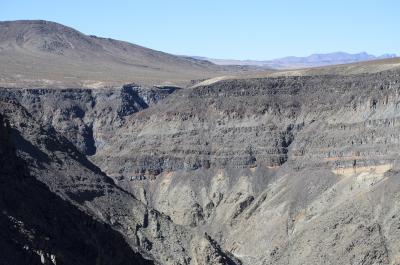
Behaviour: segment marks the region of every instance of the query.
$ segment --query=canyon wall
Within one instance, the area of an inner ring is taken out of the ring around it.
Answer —
[[[398,264],[400,254],[397,239],[400,234],[399,189],[399,161],[400,71],[388,71],[379,73],[342,76],[333,75],[225,80],[208,85],[182,89],[128,86],[122,88],[53,90],[33,89],[1,89],[1,98],[13,99],[26,108],[34,119],[68,139],[126,193],[132,195],[144,205],[164,214],[174,224],[206,236],[204,240],[232,253],[245,264]],[[191,252],[199,252],[203,244],[198,244]]]

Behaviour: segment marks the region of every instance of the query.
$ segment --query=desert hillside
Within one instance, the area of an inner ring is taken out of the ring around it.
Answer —
[[[193,59],[189,57],[177,56],[153,50],[122,41],[86,35],[76,30],[57,23],[46,21],[16,21],[0,22],[0,62],[2,66],[0,74],[0,85],[14,86],[45,87],[99,87],[119,85],[132,82],[155,85],[184,85],[189,84],[191,80],[203,79],[234,72],[234,73],[246,71],[247,67],[234,67],[218,66],[206,61]]]

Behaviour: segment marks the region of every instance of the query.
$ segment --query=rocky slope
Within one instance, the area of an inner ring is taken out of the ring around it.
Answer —
[[[5,259],[6,264],[22,263],[26,260],[49,262],[60,264],[150,264],[141,255],[160,264],[205,264],[201,261],[206,259],[208,264],[236,264],[240,262],[224,252],[210,236],[173,223],[170,218],[146,206],[128,193],[121,190],[105,175],[83,155],[63,136],[59,134],[51,127],[41,125],[24,108],[13,100],[1,100],[0,109],[1,115],[7,118],[7,125],[2,121],[2,140],[5,146],[1,153],[9,154],[14,147],[16,154],[9,157],[2,156],[2,165],[6,165],[1,188],[6,193],[2,193],[2,224],[6,238],[11,238],[12,242],[1,242],[8,248],[14,250]],[[23,163],[26,170],[14,163]],[[27,210],[29,206],[39,211]],[[21,203],[27,200],[25,207]]]
[[[87,155],[93,155],[98,147],[104,146],[103,139],[109,137],[114,133],[114,129],[120,126],[125,117],[144,109],[164,98],[180,88],[171,86],[155,87],[141,87],[134,84],[130,84],[119,88],[89,89],[14,89],[0,88],[0,97],[5,99],[18,101],[36,118],[43,121],[45,124],[54,128],[74,143],[77,148],[83,153]]]
[[[153,107],[132,116],[116,133],[110,144],[97,152],[93,160],[111,176],[116,176],[121,186],[135,194],[144,202],[169,215],[176,222],[205,230],[246,264],[396,264],[399,255],[397,242],[399,216],[397,200],[399,184],[398,163],[398,131],[400,76],[398,71],[348,76],[311,76],[223,81],[207,86],[179,91]]]
[[[52,160],[60,161],[42,177],[44,171],[38,165],[32,174],[49,186],[51,190],[86,209],[91,216],[96,216],[124,235],[134,250],[140,251],[161,262],[211,264],[213,258],[226,262],[239,262],[225,253],[231,252],[245,264],[398,264],[400,260],[398,238],[400,234],[398,130],[400,91],[400,70],[352,75],[316,75],[224,80],[186,89],[127,86],[117,89],[72,89],[62,90],[40,89],[0,89],[0,97],[8,100],[12,99],[25,107],[28,112],[42,123],[47,132],[58,133],[66,137],[95,164],[105,172],[107,177],[77,151],[56,157],[51,150]],[[43,139],[15,121],[14,125],[32,144],[41,146]],[[76,156],[89,170],[81,169],[86,179],[75,178]],[[21,116],[7,110],[16,108],[2,102],[2,111],[17,122]],[[147,214],[160,225],[146,227],[138,218]],[[35,161],[42,156],[34,154],[24,159]],[[134,216],[122,214],[134,207]],[[109,182],[108,177],[112,179],[124,192]],[[47,153],[52,144],[41,148]],[[138,231],[126,228],[140,226]],[[69,145],[63,151],[76,148]],[[93,182],[102,184],[93,188]],[[140,239],[131,240],[137,234]]]
[[[94,219],[68,202],[55,195],[42,183],[31,176],[25,161],[17,156],[15,147],[12,139],[17,136],[5,118],[0,115],[0,207],[1,211],[0,218],[0,245],[2,252],[0,259],[0,264],[6,265],[19,264],[155,264],[145,259],[139,254],[133,252],[122,236],[108,226]]]

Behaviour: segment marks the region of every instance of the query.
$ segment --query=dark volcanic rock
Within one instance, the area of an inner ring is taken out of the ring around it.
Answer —
[[[0,259],[0,264],[8,265],[27,264],[147,264],[155,264],[151,261],[144,259],[141,254],[133,252],[123,237],[109,226],[94,219],[76,207],[52,193],[48,187],[31,176],[25,162],[16,156],[14,146],[12,142],[12,132],[7,120],[0,114],[0,210],[0,247],[2,251]]]

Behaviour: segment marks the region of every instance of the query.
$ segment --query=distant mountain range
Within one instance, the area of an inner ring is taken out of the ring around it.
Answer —
[[[323,66],[341,64],[353,63],[358,62],[375,60],[393,58],[398,56],[395,54],[386,54],[379,56],[372,55],[365,52],[353,54],[342,52],[333,52],[335,53],[319,54],[313,54],[307,57],[298,57],[292,56],[271,60],[238,60],[222,59],[218,59],[203,57],[194,56],[193,58],[197,59],[204,60],[220,65],[239,65],[256,66],[265,68],[280,69],[288,69],[303,68]]]

